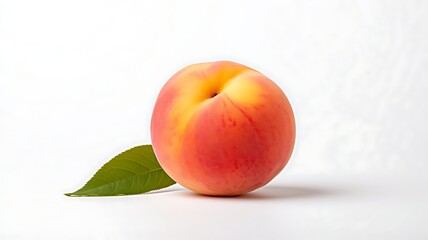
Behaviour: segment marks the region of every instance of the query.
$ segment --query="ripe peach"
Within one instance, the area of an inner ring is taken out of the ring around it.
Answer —
[[[161,165],[168,175],[181,185],[197,193],[209,195],[240,195],[264,186],[274,178],[286,165],[292,153],[295,140],[295,122],[293,112],[287,97],[275,83],[259,72],[246,66],[237,63],[226,61],[219,62],[201,63],[188,66],[176,73],[163,87],[156,101],[151,121],[151,135],[154,151]]]

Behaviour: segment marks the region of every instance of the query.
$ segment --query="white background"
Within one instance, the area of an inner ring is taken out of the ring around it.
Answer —
[[[428,199],[426,171],[428,167],[428,110],[426,98],[428,87],[428,1],[140,1],[134,0],[114,1],[0,0],[0,239],[319,239],[428,239]],[[198,61],[233,60],[257,69],[276,81],[288,96],[294,108],[297,122],[297,139],[295,151],[286,169],[266,187],[240,198],[211,198],[195,195],[177,185],[164,192],[137,196],[106,198],[67,198],[61,194],[80,188],[100,166],[116,154],[130,147],[150,142],[149,123],[156,96],[167,79],[182,67]]]

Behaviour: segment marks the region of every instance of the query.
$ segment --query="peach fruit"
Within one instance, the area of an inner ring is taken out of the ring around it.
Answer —
[[[271,80],[259,72],[246,66],[237,63],[226,61],[194,64],[186,67],[175,74],[162,88],[156,101],[151,120],[151,135],[154,151],[161,165],[168,175],[178,183],[187,188],[199,194],[229,196],[243,194],[261,187],[271,181],[286,165],[292,153],[295,140],[295,122],[293,112],[287,97],[280,88]]]

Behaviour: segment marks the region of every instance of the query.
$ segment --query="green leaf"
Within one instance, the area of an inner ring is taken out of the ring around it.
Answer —
[[[170,178],[162,168],[158,162],[151,145],[144,145],[132,148],[116,156],[99,169],[91,179],[80,189],[72,193],[66,193],[65,196],[106,196],[129,195],[143,193],[167,187],[176,183],[174,180]]]

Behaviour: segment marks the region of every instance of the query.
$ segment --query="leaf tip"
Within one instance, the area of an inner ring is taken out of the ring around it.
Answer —
[[[79,196],[73,193],[64,193],[65,196],[70,197],[74,197]]]

